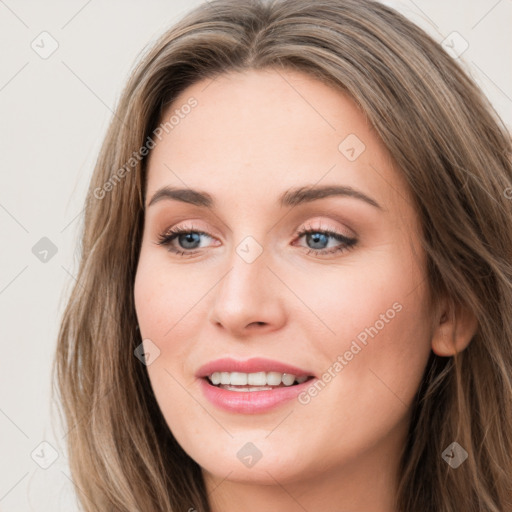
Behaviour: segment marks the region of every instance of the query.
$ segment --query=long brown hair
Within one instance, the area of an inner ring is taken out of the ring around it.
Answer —
[[[368,118],[407,181],[422,227],[422,243],[428,259],[429,289],[434,300],[446,295],[454,305],[468,310],[478,319],[478,329],[468,348],[452,357],[439,357],[432,352],[415,402],[397,490],[399,512],[512,512],[512,185],[511,140],[502,121],[464,69],[421,29],[389,7],[369,0],[213,0],[195,9],[162,36],[139,61],[121,97],[94,170],[86,202],[79,271],[62,320],[54,369],[67,429],[66,438],[71,471],[84,511],[208,511],[208,501],[200,468],[178,445],[164,420],[152,392],[145,366],[133,355],[141,341],[134,308],[133,287],[142,236],[147,154],[165,109],[189,84],[227,72],[254,69],[291,69],[304,72],[349,94]],[[455,440],[469,453],[466,461],[455,470],[443,460],[442,453]]]

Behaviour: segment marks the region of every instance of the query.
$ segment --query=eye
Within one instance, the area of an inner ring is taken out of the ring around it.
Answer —
[[[357,239],[348,237],[333,230],[315,229],[309,227],[297,231],[296,236],[300,239],[305,237],[306,243],[314,245],[307,250],[307,254],[321,255],[332,254],[348,250],[354,247],[357,243]],[[206,232],[189,227],[175,227],[159,235],[157,244],[167,247],[169,251],[183,257],[191,256],[197,253],[200,246],[201,237],[214,238]],[[339,245],[333,247],[329,245],[330,240],[337,241]],[[184,251],[174,246],[174,242],[177,238],[179,245]]]
[[[309,254],[320,255],[332,254],[348,250],[354,247],[357,243],[357,239],[348,237],[342,234],[332,230],[316,229],[309,228],[300,229],[297,233],[298,239],[305,237],[306,243],[314,245],[305,253]],[[329,239],[339,243],[339,245],[333,247],[329,247]]]
[[[189,256],[194,254],[198,251],[193,251],[193,249],[197,249],[201,236],[212,238],[209,234],[191,227],[175,227],[159,235],[157,244],[167,247],[169,251],[180,256]],[[178,243],[183,244],[184,252],[178,249],[172,244],[176,238],[178,238]]]

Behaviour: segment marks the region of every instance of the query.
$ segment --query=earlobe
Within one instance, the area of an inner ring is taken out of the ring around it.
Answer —
[[[436,355],[444,357],[449,357],[466,349],[469,344],[476,333],[478,326],[478,321],[475,315],[467,309],[456,305],[451,301],[445,301],[440,313],[437,315],[431,342],[433,351]]]

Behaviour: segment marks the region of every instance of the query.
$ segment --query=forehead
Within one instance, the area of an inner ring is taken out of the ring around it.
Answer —
[[[357,187],[376,197],[380,204],[399,199],[391,196],[404,196],[403,186],[386,149],[357,105],[347,94],[303,73],[280,70],[253,70],[242,73],[234,72],[196,82],[181,93],[167,109],[162,118],[162,124],[173,118],[149,155],[147,194],[148,198],[159,188],[166,185],[206,189],[213,195],[233,201],[259,201],[270,198],[269,192],[275,190],[276,198],[283,190],[305,184],[339,184]],[[264,197],[258,197],[257,191],[264,193]]]

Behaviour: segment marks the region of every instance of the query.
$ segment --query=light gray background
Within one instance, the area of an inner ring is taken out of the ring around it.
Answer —
[[[0,381],[0,512],[52,512],[77,510],[65,452],[65,431],[50,411],[50,371],[59,325],[65,302],[78,267],[78,235],[86,190],[100,145],[119,95],[139,53],[187,11],[205,0],[98,1],[53,1],[49,2],[0,0],[0,120],[1,169],[0,212],[1,239],[0,290],[1,338]],[[384,2],[401,11],[441,42],[455,31],[470,45],[460,58],[491,101],[511,131],[512,125],[512,30],[512,0],[445,1],[405,0],[401,2]],[[58,252],[44,263],[33,254],[32,247],[43,237],[50,238]],[[41,52],[50,48],[51,39],[39,35],[46,30],[58,44],[57,50],[45,60],[32,48],[31,43]],[[53,448],[58,458],[45,470],[36,463],[50,462]],[[455,47],[464,42],[458,35]],[[53,446],[40,445],[44,440]]]

